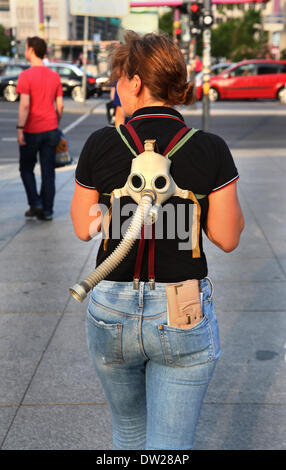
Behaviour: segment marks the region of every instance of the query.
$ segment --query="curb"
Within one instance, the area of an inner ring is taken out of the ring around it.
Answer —
[[[73,106],[69,107],[68,108],[64,107],[64,113],[77,114],[92,114],[95,108],[96,108],[104,102],[106,101],[104,100],[90,105],[90,106],[86,104],[84,105],[79,104],[78,106],[82,106],[78,108],[76,104],[73,104]]]

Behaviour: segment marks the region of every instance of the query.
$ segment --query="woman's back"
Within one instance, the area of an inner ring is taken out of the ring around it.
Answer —
[[[202,227],[204,226],[208,208],[208,195],[238,179],[237,170],[227,146],[221,138],[215,135],[198,131],[170,158],[171,162],[170,172],[178,187],[192,191],[197,197],[200,207],[196,206],[192,200],[172,197],[163,204],[155,227],[155,277],[157,282],[175,282],[187,279],[203,279],[207,274],[207,264],[202,245]],[[76,173],[76,180],[80,185],[91,188],[96,188],[100,195],[99,201],[102,205],[102,211],[110,206],[110,195],[114,189],[123,187],[129,175],[132,161],[134,156],[115,128],[106,127],[91,135],[82,153]],[[170,107],[145,107],[136,111],[129,122],[143,144],[146,139],[155,139],[158,148],[158,152],[162,154],[177,132],[185,126],[184,120],[180,113]],[[96,264],[99,264],[115,249],[127,228],[130,217],[135,211],[137,204],[129,197],[124,197],[122,201],[112,198],[112,215],[108,233],[103,233],[103,239],[99,250]],[[138,241],[126,258],[106,279],[117,281],[132,281],[138,246]],[[120,132],[134,151],[139,152],[130,133],[125,126],[120,126]],[[147,281],[148,252],[146,248],[143,258],[141,279]],[[199,247],[199,256],[193,252],[198,241]],[[201,214],[196,218],[198,208]],[[109,242],[104,242],[107,235]]]

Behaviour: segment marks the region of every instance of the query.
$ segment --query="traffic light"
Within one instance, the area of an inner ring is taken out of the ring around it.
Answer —
[[[174,27],[174,31],[176,39],[179,41],[181,40],[181,35],[182,31],[181,27],[181,23],[180,21],[176,21],[173,23]]]
[[[199,26],[200,24],[200,20],[202,13],[202,7],[203,7],[202,3],[196,2],[192,2],[189,6],[189,8],[190,18],[194,26]]]

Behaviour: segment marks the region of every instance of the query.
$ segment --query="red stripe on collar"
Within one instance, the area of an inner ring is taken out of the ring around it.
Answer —
[[[129,123],[136,120],[153,117],[163,118],[167,118],[176,120],[184,124],[185,126],[185,122],[178,118],[178,117],[170,115],[160,114],[149,114],[147,115],[142,115],[133,118],[128,121]]]

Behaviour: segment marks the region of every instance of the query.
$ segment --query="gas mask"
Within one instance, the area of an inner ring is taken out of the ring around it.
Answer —
[[[144,152],[133,159],[130,174],[127,179],[126,183],[122,188],[114,190],[114,197],[117,198],[124,196],[130,196],[138,205],[144,195],[149,194],[152,198],[152,207],[144,223],[148,224],[155,222],[157,219],[159,209],[162,204],[173,195],[184,198],[188,198],[188,190],[181,190],[175,183],[170,173],[170,169],[171,161],[165,157],[154,151],[156,140],[145,140],[144,147]]]
[[[131,167],[131,171],[124,186],[113,191],[113,197],[118,198],[125,196],[130,196],[138,205],[137,209],[133,217],[128,229],[120,243],[112,253],[83,281],[70,288],[70,292],[77,301],[81,302],[86,296],[89,291],[109,274],[124,258],[128,254],[136,240],[140,234],[143,224],[152,224],[157,220],[159,207],[168,199],[172,196],[177,196],[184,199],[191,199],[197,203],[197,199],[191,191],[180,189],[175,183],[170,173],[170,169],[171,161],[166,157],[154,151],[155,145],[155,140],[146,140],[144,144],[144,151],[133,159]],[[199,221],[200,212],[198,212],[198,219]]]

